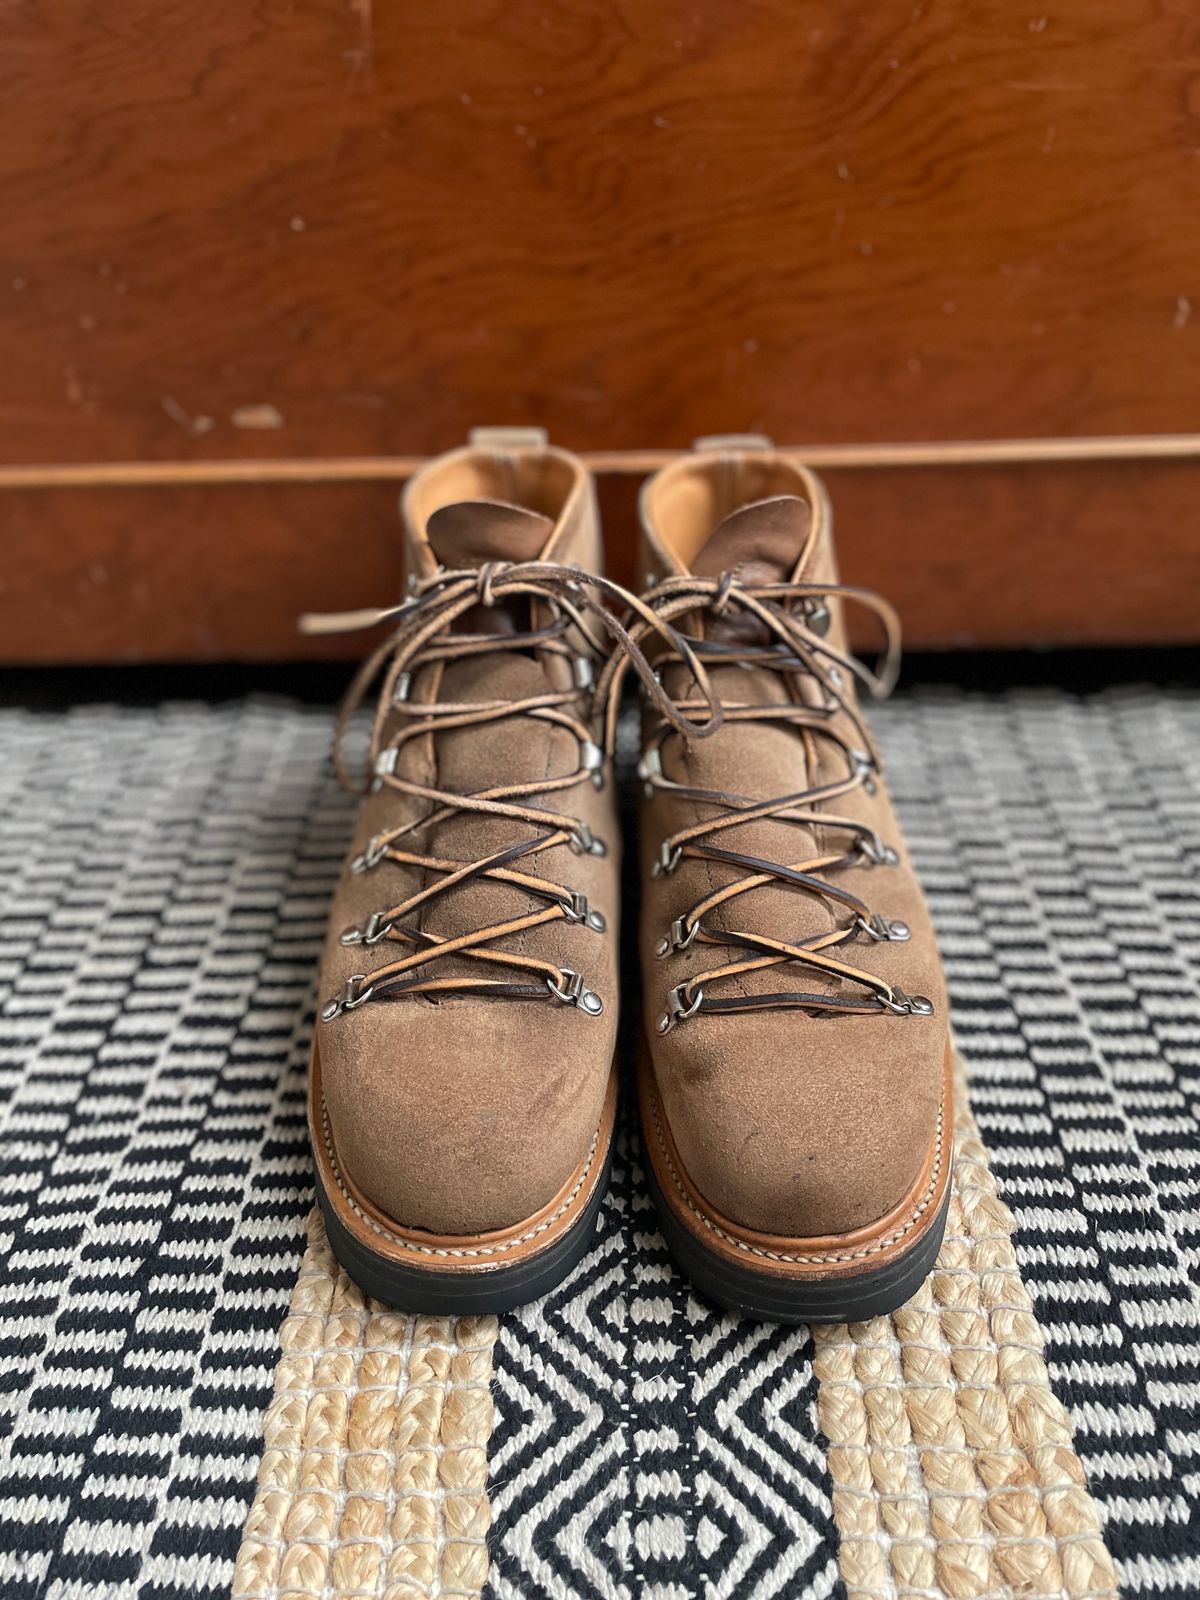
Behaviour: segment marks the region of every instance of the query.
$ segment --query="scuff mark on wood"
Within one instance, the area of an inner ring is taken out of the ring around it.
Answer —
[[[214,418],[203,414],[192,415],[171,395],[160,396],[160,404],[166,415],[192,437],[199,437],[211,431],[215,424]]]
[[[255,431],[277,430],[285,427],[285,419],[276,407],[268,402],[240,406],[233,411],[231,418],[233,425],[239,429]]]

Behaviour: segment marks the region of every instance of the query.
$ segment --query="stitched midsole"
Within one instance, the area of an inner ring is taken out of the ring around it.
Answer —
[[[615,1130],[615,1117],[608,1125],[608,1137],[601,1143],[605,1128],[604,1118],[592,1139],[586,1159],[572,1187],[552,1212],[534,1222],[514,1224],[513,1234],[486,1244],[474,1245],[421,1244],[367,1213],[348,1189],[337,1154],[323,1091],[319,1091],[321,1151],[314,1145],[314,1155],[336,1187],[336,1194],[327,1181],[324,1188],[331,1203],[348,1208],[387,1248],[378,1252],[401,1251],[415,1258],[414,1264],[438,1264],[443,1270],[497,1262],[546,1234],[563,1232],[574,1223],[571,1214],[580,1210],[581,1197],[595,1185]]]

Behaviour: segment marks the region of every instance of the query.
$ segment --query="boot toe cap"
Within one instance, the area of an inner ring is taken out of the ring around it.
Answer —
[[[550,1202],[588,1152],[600,1121],[612,1050],[601,1029],[571,1010],[539,1006],[536,1019],[523,1004],[469,1002],[434,1005],[416,1001],[366,1007],[319,1029],[321,1084],[337,1159],[361,1194],[394,1222],[444,1235],[479,1234],[516,1225]]]
[[[673,1048],[656,1050],[656,1083],[670,1133],[688,1176],[706,1202],[731,1221],[752,1231],[792,1238],[838,1237],[872,1225],[901,1205],[916,1187],[936,1145],[942,1114],[945,1031],[934,1019],[897,1018],[905,1033],[873,1017],[817,1021],[775,1014],[769,1025],[764,1015],[696,1019],[667,1036]]]

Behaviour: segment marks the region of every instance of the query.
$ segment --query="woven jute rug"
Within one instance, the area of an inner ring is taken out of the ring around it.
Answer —
[[[847,1595],[873,1600],[920,1594],[963,1600],[1024,1595],[1096,1600],[1116,1594],[1114,1571],[1072,1441],[1071,1420],[1050,1389],[1040,1330],[1016,1264],[1010,1213],[1001,1201],[969,1106],[960,1057],[956,1083],[956,1150],[949,1226],[935,1272],[912,1302],[892,1316],[815,1330],[818,1413],[826,1439],[841,1570]],[[402,1317],[364,1299],[336,1264],[316,1211],[309,1218],[309,1243],[283,1333],[275,1396],[264,1418],[264,1461],[237,1562],[235,1596],[323,1600],[327,1596],[479,1595],[487,1581],[487,1445],[493,1421],[489,1382],[497,1320]],[[507,1592],[542,1592],[511,1576],[500,1585]]]
[[[938,1268],[911,1306],[878,1324],[813,1332],[737,1321],[699,1301],[663,1249],[632,1129],[624,1128],[593,1252],[559,1291],[494,1323],[407,1319],[366,1303],[335,1268],[314,1220],[303,1094],[318,948],[352,818],[327,769],[329,710],[272,701],[0,713],[0,1489],[0,1594],[10,1600],[205,1600],[240,1595],[582,1597],[1093,1595],[1126,1594],[1193,1600],[1200,1589],[1196,1396],[1200,1378],[1200,1296],[1196,1280],[1200,1110],[1200,695],[1185,691],[989,694],[929,689],[897,700],[874,718],[939,929],[975,1121],[960,1098],[952,1223]]]
[[[283,1330],[274,1397],[265,1415],[258,1488],[237,1559],[234,1592],[237,1596],[406,1596],[479,1594],[487,1575],[487,1441],[492,1427],[491,1359],[496,1330],[495,1319],[404,1317],[370,1303],[336,1264],[317,1208],[310,1214],[308,1244]]]
[[[1042,1333],[1018,1268],[1012,1237],[1013,1217],[999,1196],[969,1103],[961,1056],[956,1077],[955,1161],[948,1229],[934,1272],[913,1300],[894,1315],[860,1324],[815,1329],[820,1421],[826,1437],[842,1574],[848,1595],[880,1600],[896,1595],[945,1595],[955,1600],[1011,1596],[1098,1597],[1116,1595],[1115,1572],[1101,1535],[1101,1520],[1073,1445],[1071,1420],[1049,1385]]]

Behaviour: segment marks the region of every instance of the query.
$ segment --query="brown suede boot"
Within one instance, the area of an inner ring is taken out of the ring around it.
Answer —
[[[438,458],[410,481],[402,503],[411,598],[384,613],[309,621],[317,628],[390,623],[393,631],[360,675],[352,701],[384,674],[370,745],[368,784],[349,865],[337,889],[324,959],[310,1079],[310,1124],[320,1199],[336,1254],[366,1291],[403,1309],[467,1313],[500,1310],[539,1296],[565,1276],[590,1243],[607,1173],[615,1111],[619,833],[596,686],[610,655],[599,610],[601,543],[592,484],[580,461],[535,439],[483,429],[471,446]]]
[[[647,604],[691,639],[723,711],[723,726],[709,740],[687,744],[651,709],[646,718],[641,819],[644,895],[641,936],[648,1041],[640,1071],[642,1127],[649,1169],[670,1244],[697,1284],[722,1305],[780,1321],[857,1320],[895,1308],[914,1293],[934,1261],[944,1227],[951,1153],[948,1014],[942,972],[928,913],[884,785],[880,762],[858,707],[855,680],[880,693],[889,688],[897,652],[895,615],[881,600],[838,586],[827,498],[814,475],[768,448],[718,447],[677,461],[646,483],[641,502]],[[883,620],[890,640],[880,679],[847,654],[843,606],[864,601]],[[658,660],[663,685],[683,711],[698,703],[692,673],[669,654]]]

